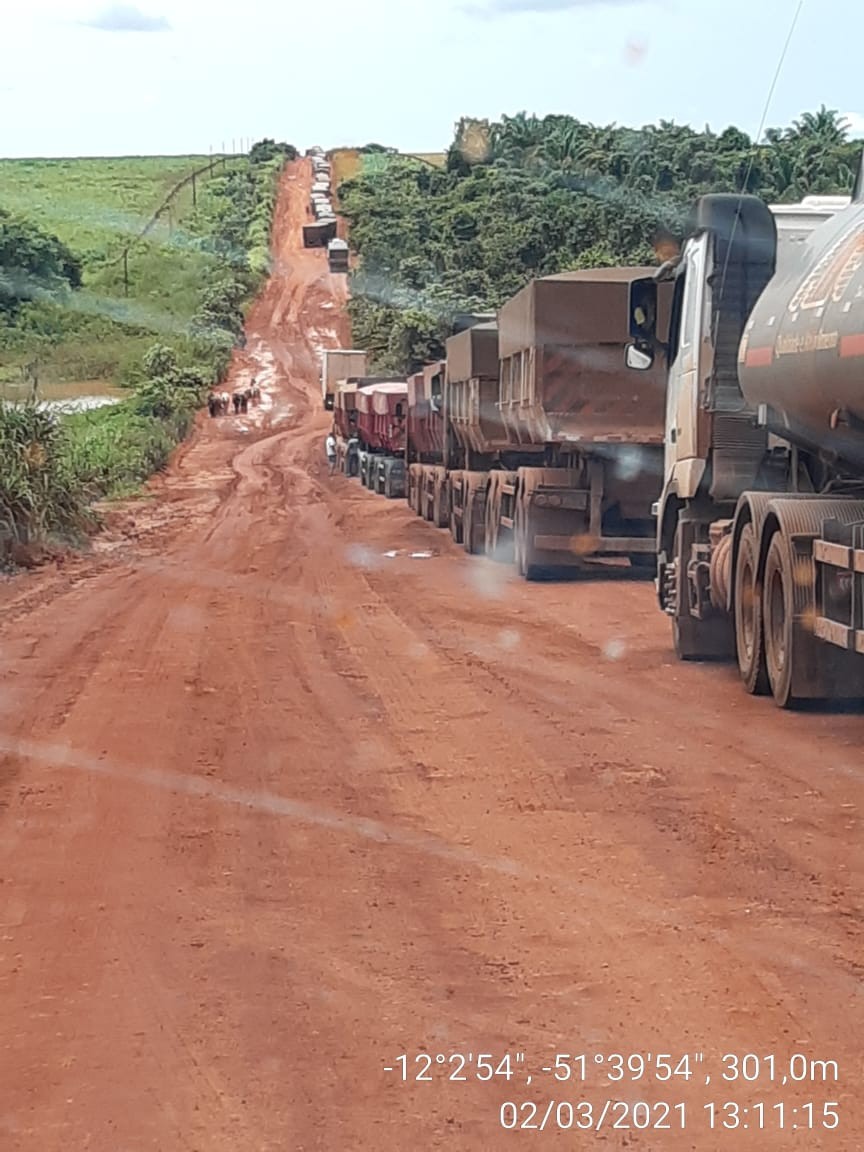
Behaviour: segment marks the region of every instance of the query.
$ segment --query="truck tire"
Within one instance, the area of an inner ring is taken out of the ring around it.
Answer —
[[[478,488],[468,485],[465,497],[462,526],[463,546],[467,553],[473,555],[483,555],[485,548],[485,513],[487,498],[486,488]]]
[[[446,479],[446,473],[441,469],[434,472],[434,480],[433,510],[432,523],[439,528],[445,528],[449,520],[449,496]]]
[[[514,547],[515,561],[520,575],[527,581],[531,582],[540,579],[544,574],[543,568],[534,562],[534,548],[530,542],[534,534],[531,519],[531,508],[525,501],[521,493],[517,498],[515,530],[514,535]]]
[[[513,536],[502,535],[500,521],[502,501],[502,495],[499,489],[502,473],[496,473],[490,485],[487,494],[484,520],[485,524],[485,551],[491,558],[500,563],[511,564],[515,562],[515,553]]]
[[[410,492],[410,505],[412,509],[417,516],[422,516],[422,497],[421,474],[416,465],[412,465],[409,476]]]
[[[764,696],[770,691],[770,687],[765,659],[762,605],[762,597],[757,578],[759,556],[756,532],[752,522],[748,522],[743,528],[739,542],[734,580],[735,631],[737,660],[742,681],[748,694]]]
[[[496,482],[493,478],[488,489],[484,512],[484,550],[487,555],[494,559],[494,555],[497,544],[497,524],[493,521],[497,514],[497,499]]]
[[[779,707],[786,709],[794,706],[796,702],[792,694],[792,678],[795,656],[793,565],[788,543],[782,531],[778,530],[772,537],[767,552],[762,593],[762,612],[767,675],[774,700]]]
[[[672,617],[673,644],[677,657],[683,661],[717,661],[729,659],[734,653],[734,635],[731,624],[725,616],[715,616],[702,620],[682,611],[682,599],[681,590],[685,585],[680,573],[686,567],[684,549],[682,525],[679,520],[675,534],[674,555],[678,570],[679,591],[676,615]]]
[[[457,516],[455,507],[451,494],[449,524],[451,537],[456,544],[463,544],[463,520]]]

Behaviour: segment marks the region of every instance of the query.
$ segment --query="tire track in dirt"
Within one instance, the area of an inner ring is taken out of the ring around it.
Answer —
[[[647,588],[614,582],[530,587],[465,555],[400,506],[327,476],[321,449],[330,418],[320,408],[316,353],[321,346],[349,343],[343,282],[327,275],[324,256],[299,245],[310,179],[309,164],[293,164],[286,171],[274,222],[274,273],[248,316],[248,344],[231,371],[263,380],[266,404],[245,419],[199,422],[149,497],[118,511],[117,548],[77,567],[77,586],[47,572],[0,591],[19,605],[4,626],[0,754],[13,775],[0,811],[0,1141],[11,1152],[116,1152],[117,1148],[480,1149],[502,1142],[497,1110],[504,1099],[573,1098],[594,1092],[572,1083],[399,1084],[381,1070],[402,1051],[524,1051],[534,1070],[555,1051],[803,1051],[841,1061],[845,1081],[809,1094],[842,1100],[844,1131],[808,1133],[808,1149],[858,1150],[862,1107],[852,1075],[858,1056],[862,867],[858,850],[861,781],[853,757],[862,732],[860,716],[788,718],[745,699],[722,669],[679,669]],[[704,1085],[675,1085],[674,1097],[691,1105],[687,1132],[663,1131],[663,1152],[713,1147],[703,1127]],[[739,1152],[786,1152],[788,1135],[776,1131],[735,1132]],[[622,1085],[599,1093],[647,1100],[671,1099],[668,1085]],[[652,1147],[654,1134],[608,1131],[608,1148]],[[533,1132],[522,1141],[572,1146],[573,1136]],[[390,550],[432,551],[430,559],[385,556]],[[724,1085],[723,1097],[743,1100],[750,1092]],[[135,520],[135,538],[123,538],[122,516]]]

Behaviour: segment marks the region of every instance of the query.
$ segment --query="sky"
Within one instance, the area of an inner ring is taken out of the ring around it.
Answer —
[[[800,0],[302,0],[25,0],[0,0],[0,30],[4,64],[0,79],[0,156],[52,156],[207,153],[265,137],[328,148],[377,142],[408,151],[441,151],[449,145],[459,116],[499,118],[502,113],[567,113],[585,121],[639,126],[663,119],[721,130],[732,123],[755,135],[764,117],[771,85]],[[864,17],[862,0],[805,0],[764,119],[767,126],[788,124],[803,111],[826,105],[848,115],[855,134],[864,136],[864,101],[858,64]]]

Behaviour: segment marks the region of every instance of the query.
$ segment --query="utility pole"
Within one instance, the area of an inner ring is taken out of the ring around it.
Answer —
[[[193,170],[192,177],[192,192],[193,208],[197,208],[197,194],[196,175]]]

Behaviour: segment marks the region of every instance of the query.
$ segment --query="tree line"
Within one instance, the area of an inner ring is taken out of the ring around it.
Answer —
[[[454,313],[495,309],[532,278],[577,268],[658,263],[677,247],[685,233],[691,208],[698,196],[713,192],[747,192],[772,203],[794,202],[809,194],[849,194],[858,168],[860,144],[849,140],[849,127],[835,111],[825,107],[803,114],[787,128],[770,128],[759,143],[734,126],[719,133],[664,121],[640,128],[592,125],[562,114],[540,118],[523,113],[493,121],[464,118],[458,123],[442,169],[405,157],[391,156],[339,187],[340,206],[349,223],[351,244],[361,259],[352,277],[350,306],[355,344],[369,349],[379,369],[403,373],[439,356]]]

